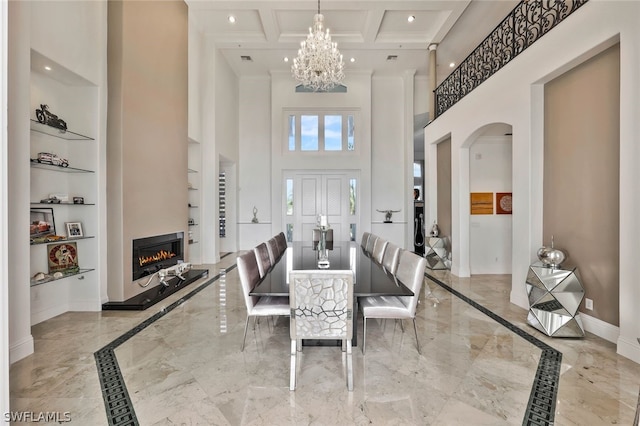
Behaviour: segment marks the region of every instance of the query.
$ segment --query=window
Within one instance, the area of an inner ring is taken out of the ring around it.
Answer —
[[[355,113],[308,113],[293,113],[287,114],[287,150],[291,152],[297,151],[302,152],[330,152],[355,151]]]
[[[293,179],[287,178],[286,181],[286,215],[289,216],[293,215]]]

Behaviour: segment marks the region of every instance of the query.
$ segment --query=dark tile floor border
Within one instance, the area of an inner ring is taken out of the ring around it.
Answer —
[[[551,347],[545,343],[479,304],[473,300],[452,288],[432,275],[425,273],[426,277],[443,288],[500,324],[537,347],[542,351],[531,391],[522,425],[553,425],[555,418],[555,409],[559,384],[562,353]]]
[[[221,270],[219,274],[209,279],[183,297],[164,308],[94,353],[104,402],[107,416],[108,424],[114,426],[139,426],[138,420],[114,351],[118,347],[161,318],[209,286],[237,266],[235,264]],[[537,347],[542,351],[527,407],[523,421],[523,425],[554,425],[554,420],[562,353],[558,351],[479,304],[473,300],[452,288],[432,275],[425,273],[427,278],[491,318],[511,331]],[[227,256],[232,253],[225,253],[221,259]]]

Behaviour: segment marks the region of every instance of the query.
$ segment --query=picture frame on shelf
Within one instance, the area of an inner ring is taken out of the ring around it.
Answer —
[[[84,235],[82,225],[80,222],[66,222],[65,225],[68,239],[79,238],[84,237]]]
[[[79,271],[78,255],[77,248],[77,243],[73,242],[60,242],[62,243],[50,244],[47,246],[48,272],[52,275],[57,272],[61,272],[65,274],[71,273]]]
[[[56,235],[54,215],[53,208],[30,208],[30,238],[36,238],[51,235]]]

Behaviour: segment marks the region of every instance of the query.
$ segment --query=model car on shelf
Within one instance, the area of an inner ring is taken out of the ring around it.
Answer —
[[[61,200],[54,196],[50,196],[50,197],[40,200],[40,203],[49,204],[60,204],[61,202]]]
[[[43,164],[50,164],[56,166],[65,167],[69,166],[68,160],[60,157],[55,154],[51,153],[43,152],[39,152],[36,161]]]

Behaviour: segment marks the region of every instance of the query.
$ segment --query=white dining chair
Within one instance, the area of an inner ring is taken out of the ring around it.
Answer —
[[[261,243],[253,249],[256,259],[258,266],[260,278],[264,277],[271,267],[272,263],[270,258],[268,249],[266,243]]]
[[[383,257],[382,264],[384,269],[388,272],[395,275],[399,259],[400,253],[402,249],[396,245],[392,243],[388,243],[385,250]]]
[[[276,239],[273,237],[266,242],[267,247],[270,259],[272,265],[276,265],[275,264],[280,257],[280,253]]]
[[[365,355],[366,345],[366,328],[367,320],[371,318],[388,319],[397,319],[401,321],[405,319],[412,319],[414,328],[418,353],[421,353],[415,318],[418,301],[421,289],[423,284],[426,265],[426,259],[415,254],[407,250],[402,250],[396,274],[396,278],[413,292],[414,296],[372,296],[359,298],[359,302],[363,315],[363,334],[362,351]]]
[[[237,258],[237,266],[242,288],[242,291],[247,311],[247,315],[241,349],[243,352],[245,345],[246,336],[250,318],[254,317],[254,327],[257,317],[282,316],[290,316],[290,311],[289,302],[287,297],[257,296],[251,296],[250,292],[260,280],[258,265],[254,251],[250,251],[245,253]]]
[[[375,245],[375,244],[379,237],[373,234],[370,234],[369,239],[368,239],[365,251],[371,255],[373,252]]]
[[[388,243],[389,242],[382,238],[378,238],[375,243],[372,254],[372,258],[379,264],[382,264],[383,258],[384,253]]]
[[[353,391],[352,339],[353,329],[353,314],[354,292],[353,274],[351,270],[295,270],[290,272],[290,326],[291,348],[290,383],[290,390],[296,390],[296,363],[298,349],[302,348],[301,339],[321,339],[342,340],[342,351],[346,351],[347,373],[347,387],[349,391]]]
[[[276,240],[280,256],[286,251],[287,247],[287,241],[284,233],[282,232],[281,232],[274,237]]]
[[[368,232],[364,232],[362,236],[361,243],[362,244],[360,244],[363,250],[366,250],[367,245],[370,235],[370,233]]]

